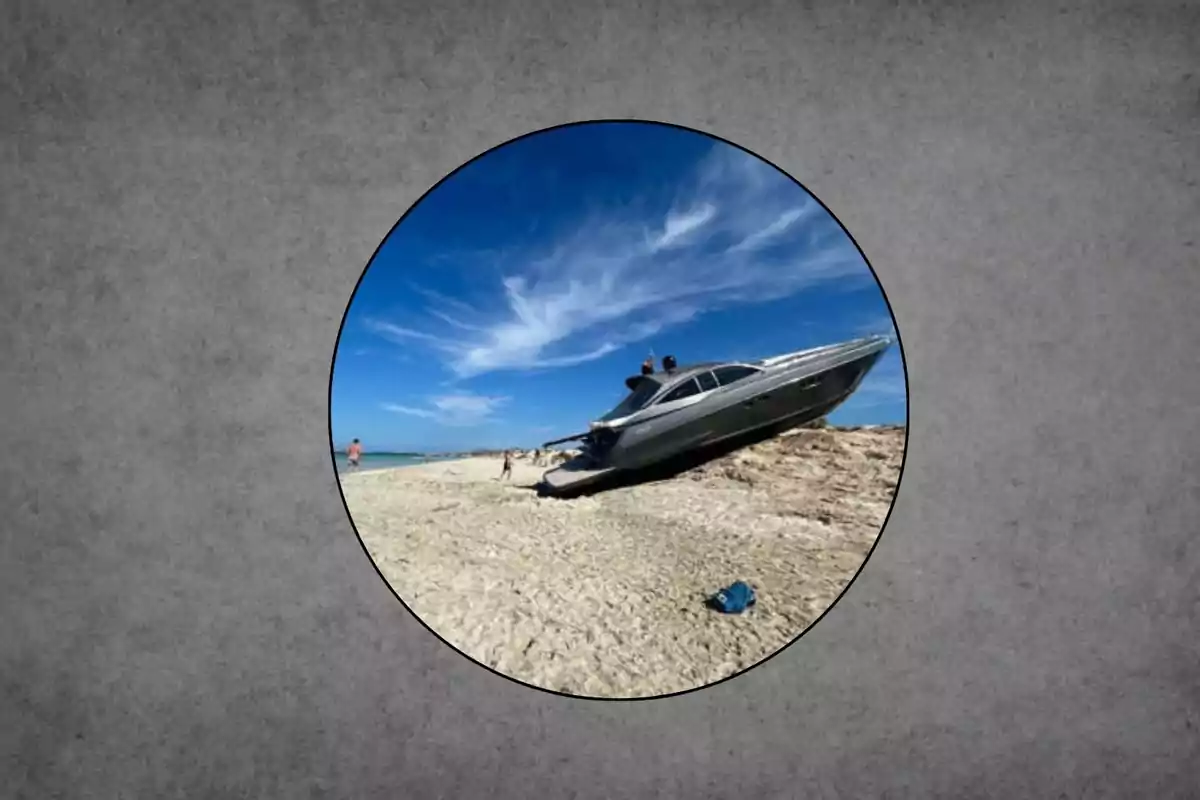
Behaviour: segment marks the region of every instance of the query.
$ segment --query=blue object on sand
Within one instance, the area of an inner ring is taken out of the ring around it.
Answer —
[[[708,602],[711,607],[723,613],[732,614],[740,613],[756,603],[756,597],[753,588],[742,581],[737,581],[713,595]]]

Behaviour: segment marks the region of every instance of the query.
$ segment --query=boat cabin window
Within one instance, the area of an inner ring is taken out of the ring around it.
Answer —
[[[634,413],[643,408],[661,388],[661,384],[653,380],[642,380],[632,392],[617,406],[613,410],[601,417],[599,421],[606,421],[623,417]]]
[[[726,386],[730,384],[744,379],[761,371],[752,367],[737,365],[731,365],[714,369],[713,373],[721,386]]]
[[[697,374],[696,378],[700,386],[701,391],[708,392],[718,387],[718,382],[714,375],[710,372],[707,371]]]
[[[668,403],[686,398],[697,394],[701,391],[699,386],[694,378],[690,378],[667,393],[658,403]]]

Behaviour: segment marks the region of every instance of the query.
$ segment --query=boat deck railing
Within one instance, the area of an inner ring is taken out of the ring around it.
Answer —
[[[761,360],[759,364],[768,368],[783,366],[792,366],[834,355],[840,356],[853,354],[860,350],[880,345],[890,345],[892,338],[884,336],[874,336],[843,343],[835,344]]]

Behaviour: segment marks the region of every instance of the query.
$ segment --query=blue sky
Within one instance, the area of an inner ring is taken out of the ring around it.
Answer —
[[[358,436],[369,450],[433,451],[513,446],[526,447],[581,430],[625,396],[624,377],[635,373],[648,353],[675,355],[680,362],[761,357],[893,329],[880,286],[842,228],[805,190],[765,161],[702,134],[660,125],[616,122],[558,128],[508,143],[464,167],[423,198],[386,240],[369,266],[348,310],[334,363],[331,417],[336,448]],[[853,397],[829,419],[840,424],[904,422],[906,395],[899,347],[894,344]]]

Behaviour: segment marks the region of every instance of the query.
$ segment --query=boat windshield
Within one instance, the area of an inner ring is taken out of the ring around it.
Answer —
[[[608,421],[630,415],[643,408],[648,402],[661,388],[660,384],[652,380],[643,380],[638,385],[620,404],[599,419],[598,421]]]

